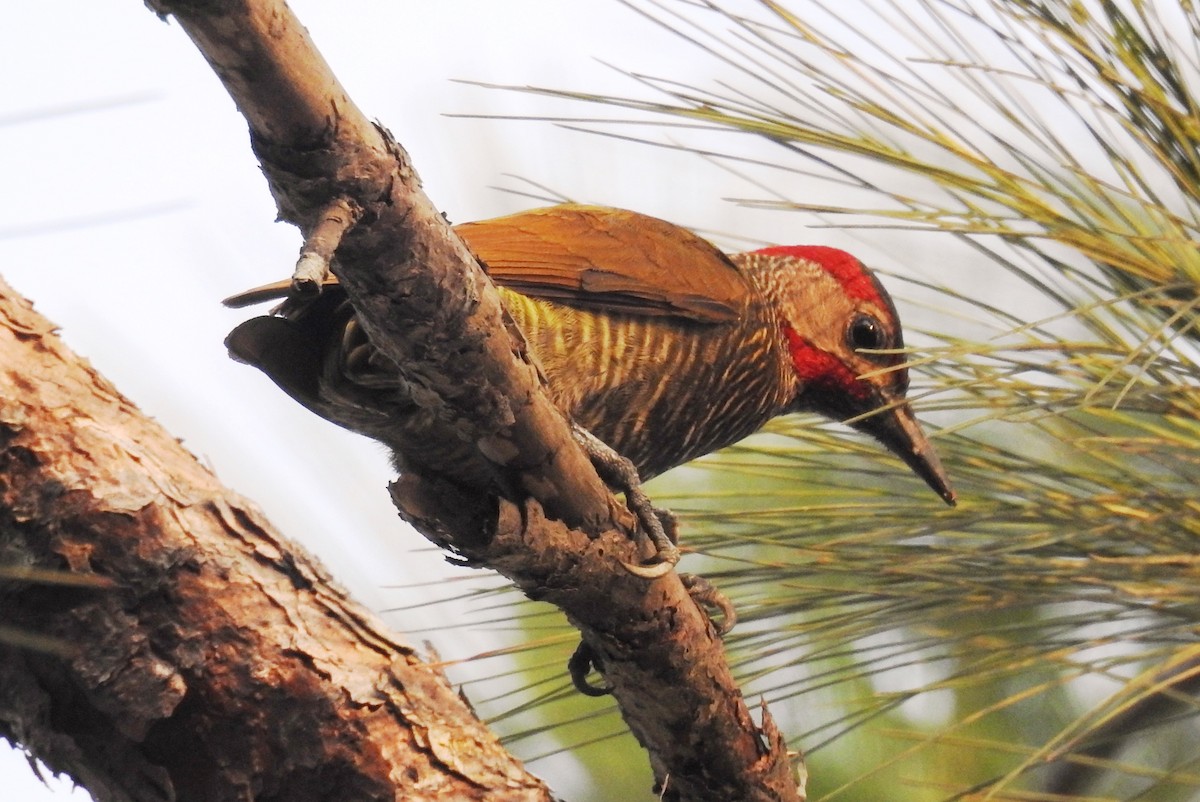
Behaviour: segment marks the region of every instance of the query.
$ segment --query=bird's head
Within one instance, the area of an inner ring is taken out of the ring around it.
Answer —
[[[758,250],[751,255],[774,263],[774,268],[762,274],[779,305],[781,325],[798,387],[793,410],[814,411],[834,419],[848,421],[851,426],[875,437],[900,458],[950,505],[956,497],[938,457],[906,399],[909,382],[903,354],[903,336],[894,304],[876,277],[853,256],[835,248],[819,246],[785,246]]]

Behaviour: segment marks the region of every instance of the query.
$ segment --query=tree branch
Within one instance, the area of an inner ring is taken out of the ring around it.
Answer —
[[[593,529],[612,519],[614,507],[609,493],[572,437],[562,416],[540,389],[535,367],[524,355],[524,342],[506,321],[498,295],[473,257],[423,191],[406,153],[352,103],[288,6],[277,0],[215,0],[195,2],[153,1],[152,8],[175,17],[216,72],[250,125],[251,140],[284,220],[297,224],[307,239],[331,202],[340,199],[356,212],[361,224],[346,232],[337,251],[339,276],[374,344],[429,391],[423,402],[443,408],[443,414],[459,423],[462,439],[473,443],[510,485],[539,500],[553,515]]]
[[[52,335],[53,326],[0,281],[0,561],[102,576],[111,580],[112,590],[52,588],[3,583],[5,622],[73,646],[68,658],[0,645],[0,735],[19,741],[57,771],[66,771],[101,800],[244,800],[252,797],[300,800],[425,798],[549,800],[548,790],[509,755],[443,677],[335,585],[314,561],[275,532],[250,503],[226,489],[160,426],[146,417]]]

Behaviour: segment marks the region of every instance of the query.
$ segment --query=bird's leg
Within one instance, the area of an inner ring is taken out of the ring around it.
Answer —
[[[573,436],[586,453],[602,479],[607,483],[623,492],[629,509],[635,516],[641,529],[654,545],[656,551],[655,560],[647,564],[623,564],[631,573],[644,578],[653,579],[667,574],[679,561],[680,553],[675,543],[675,517],[664,511],[656,510],[641,487],[641,480],[632,462],[619,454],[598,438],[573,421],[571,427]],[[671,532],[669,536],[664,526],[664,519]]]
[[[602,664],[599,658],[585,640],[581,641],[572,655],[568,662],[568,668],[574,687],[581,693],[588,696],[597,697],[604,696],[612,693],[612,686],[607,684],[601,685],[594,685],[588,682],[588,676],[593,668],[601,670]]]
[[[665,576],[677,563],[681,555],[677,547],[678,525],[676,517],[669,510],[654,508],[641,486],[641,481],[634,465],[577,423],[571,422],[573,436],[586,453],[602,479],[625,494],[627,505],[638,521],[639,526],[656,548],[656,561],[642,565],[623,564],[626,569],[639,577],[654,578]],[[692,574],[681,574],[680,579],[692,599],[713,623],[718,635],[723,637],[737,622],[736,611],[727,597],[702,577]],[[595,697],[611,694],[613,688],[609,684],[595,685],[587,679],[593,669],[599,671],[603,668],[600,658],[586,642],[582,640],[567,664],[574,687],[582,694]],[[712,611],[719,613],[719,620],[713,617]]]
[[[657,517],[665,535],[672,544],[678,545],[678,530],[679,526],[677,516],[668,509],[654,507],[653,511]]]

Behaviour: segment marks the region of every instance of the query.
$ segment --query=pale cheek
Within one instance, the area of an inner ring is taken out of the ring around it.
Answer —
[[[827,327],[835,327],[838,322],[846,320],[852,310],[837,286],[823,274],[806,283],[803,292],[793,293],[789,299],[791,308],[786,310],[789,320],[806,323],[804,327],[809,333],[823,330]]]

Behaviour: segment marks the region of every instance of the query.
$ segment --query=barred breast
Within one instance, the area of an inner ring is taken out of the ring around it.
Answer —
[[[633,462],[644,480],[745,437],[787,408],[793,389],[788,383],[778,326],[763,319],[772,311],[749,299],[737,322],[714,325],[673,318],[588,311],[525,296],[501,288],[501,294],[546,375],[552,400],[581,425]]]
[[[746,295],[734,320],[709,323],[683,318],[586,309],[501,288],[501,296],[545,378],[551,398],[569,417],[633,462],[644,479],[744,438],[787,409],[797,393],[775,309],[756,293]],[[370,343],[341,287],[333,282],[317,300],[284,317],[259,317],[238,326],[227,341],[232,353],[264,370],[287,392],[319,416],[384,443],[394,452],[398,469],[454,476],[466,484],[495,489],[502,480],[437,410],[420,405],[403,373]]]

